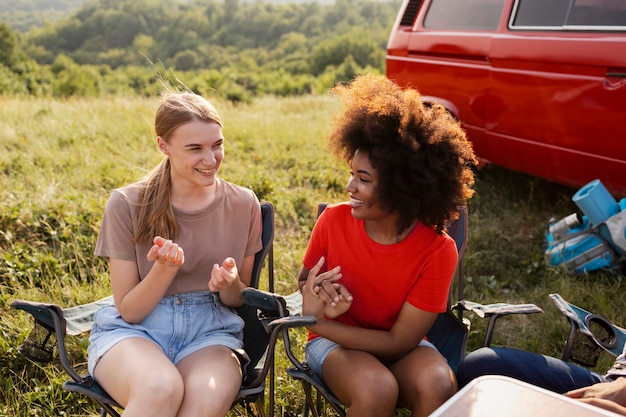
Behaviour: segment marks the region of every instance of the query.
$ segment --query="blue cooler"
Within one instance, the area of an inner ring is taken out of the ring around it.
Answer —
[[[587,184],[575,193],[572,200],[588,218],[592,227],[603,222],[620,211],[619,205],[613,197],[604,186],[598,178]]]
[[[609,242],[613,242],[608,228],[603,224],[606,220],[620,211],[620,207],[618,203],[605,187],[599,179],[595,179],[584,186],[575,193],[572,200],[588,218],[591,226],[599,225],[599,231],[602,237]]]
[[[546,260],[550,265],[557,266],[565,266],[570,273],[575,273],[579,274],[600,269],[614,269],[615,255],[605,240],[590,231],[588,219],[584,216],[582,225],[571,229],[563,236],[556,236],[548,231],[547,240],[548,247],[544,253]]]

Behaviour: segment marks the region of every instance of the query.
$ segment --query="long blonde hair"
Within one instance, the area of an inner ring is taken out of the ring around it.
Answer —
[[[156,235],[169,239],[176,239],[178,231],[178,226],[175,219],[171,203],[171,166],[169,158],[165,157],[160,164],[155,167],[142,182],[143,187],[140,192],[137,210],[138,226],[133,238],[134,242],[150,242]],[[221,118],[214,106],[201,96],[188,92],[165,94],[155,116],[155,134],[168,143],[174,131],[180,126],[194,120],[216,123],[223,127]]]

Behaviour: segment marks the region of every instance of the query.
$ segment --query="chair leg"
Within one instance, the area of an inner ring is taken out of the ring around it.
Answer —
[[[576,334],[578,327],[574,322],[570,321],[570,328],[566,342],[564,348],[562,358],[563,361],[570,361],[571,355],[573,349],[573,345]]]
[[[264,400],[261,396],[251,401],[244,400],[241,402],[236,404],[231,407],[227,416],[248,417],[264,417],[273,416],[273,413],[268,414],[265,405]]]
[[[100,416],[103,417],[111,416],[112,417],[120,417],[120,414],[114,409],[110,406],[108,406],[102,405],[100,412]]]
[[[311,384],[301,379],[301,383],[306,396],[305,401],[303,413],[303,417],[309,417],[309,410],[314,417],[319,417],[319,410],[313,399],[312,388]]]
[[[269,387],[270,385],[269,396],[269,415],[272,416],[274,415],[275,401],[275,363],[276,362],[272,361],[269,372],[270,376],[270,380]]]
[[[110,406],[106,406],[102,405],[100,411],[100,416],[103,417],[111,416],[112,417],[120,417],[120,414],[114,409]]]
[[[267,415],[263,398],[260,397],[255,400],[254,405],[254,415],[257,417],[266,417]],[[269,415],[273,417],[273,409],[269,409]]]
[[[501,316],[502,318],[502,314],[496,314],[498,313],[491,315],[490,319],[489,319],[487,331],[486,331],[484,340],[483,345],[485,347],[489,347],[490,345],[492,340],[492,336],[495,328],[496,322]]]
[[[321,416],[323,411],[323,398],[321,394],[320,394],[318,390],[316,393],[316,408],[315,406],[316,414],[317,416]]]

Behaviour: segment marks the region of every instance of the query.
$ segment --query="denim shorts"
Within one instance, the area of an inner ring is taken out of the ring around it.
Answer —
[[[322,337],[316,337],[305,344],[305,354],[307,363],[310,368],[316,375],[321,376],[322,365],[329,353],[340,346],[340,345]],[[437,350],[434,344],[424,339],[423,338],[417,346],[427,346]],[[384,362],[382,362],[387,366],[390,365]]]
[[[244,372],[249,361],[248,357],[243,348],[243,336],[244,320],[231,308],[223,305],[219,300],[219,296],[208,291],[199,291],[165,296],[148,316],[139,324],[128,323],[122,318],[114,304],[102,307],[94,316],[88,351],[88,371],[93,376],[94,368],[101,357],[114,345],[127,338],[136,337],[147,339],[157,344],[175,365],[189,355],[208,346],[219,345],[228,347],[238,355]]]

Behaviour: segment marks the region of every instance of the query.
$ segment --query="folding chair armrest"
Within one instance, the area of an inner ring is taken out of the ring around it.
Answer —
[[[626,330],[613,324],[603,317],[592,313],[566,301],[558,294],[548,294],[553,301],[558,309],[562,312],[569,323],[570,327],[563,354],[563,360],[568,360],[572,359],[572,352],[574,345],[576,335],[579,332],[586,336],[599,348],[615,357],[621,354],[626,343]],[[588,365],[579,358],[573,360],[584,365]],[[592,358],[589,363],[595,365],[597,358]]]
[[[20,310],[26,311],[34,317],[34,326],[27,338],[19,349],[24,356],[32,360],[39,362],[48,362],[52,360],[52,343],[49,337],[54,334],[56,341],[59,359],[64,369],[71,378],[76,381],[80,381],[83,379],[70,364],[68,358],[67,350],[65,342],[66,328],[66,321],[63,315],[63,310],[59,305],[17,299],[11,303],[11,307]],[[47,334],[43,334],[38,328],[39,325],[44,328]],[[47,356],[45,360],[42,360],[41,353],[43,353]]]
[[[295,315],[289,315],[286,300],[281,295],[249,287],[244,289],[240,292],[240,296],[244,303],[257,308],[265,318],[267,332],[272,333],[286,329],[304,327],[318,323],[314,316],[307,316]]]
[[[240,297],[245,304],[255,307],[262,312],[265,316],[272,317],[285,317],[289,315],[285,299],[279,295],[271,292],[263,291],[252,287],[248,287],[240,291]]]
[[[534,304],[519,304],[499,303],[483,305],[475,302],[465,300],[461,300],[452,309],[460,309],[473,312],[482,318],[489,318],[489,321],[484,340],[483,346],[490,346],[493,334],[497,320],[502,317],[513,314],[531,314],[540,313],[544,312],[541,308]]]
[[[298,291],[286,297],[276,294],[252,288],[246,288],[239,293],[245,303],[257,307],[262,314],[267,315],[263,321],[266,331],[272,335],[272,339],[276,338],[278,334],[282,334],[283,343],[287,357],[298,369],[305,369],[304,365],[300,362],[292,351],[291,344],[288,333],[290,329],[299,328],[303,328],[317,323],[317,319],[313,316],[307,315],[301,316],[301,297]],[[267,318],[268,311],[271,315],[272,310],[277,308],[280,310],[284,309],[283,314],[275,314]],[[289,309],[285,306],[292,305]],[[285,299],[289,297],[289,302]]]
[[[274,332],[274,329],[279,330],[294,328],[298,328],[305,327],[316,324],[318,320],[313,316],[289,316],[275,319],[268,323],[268,328]]]
[[[48,329],[55,332],[57,331],[56,327],[56,323],[60,324],[58,333],[62,336],[65,334],[65,320],[63,317],[63,312],[61,307],[55,304],[50,304],[25,300],[17,299],[10,304],[12,308],[25,311],[33,316],[34,318]]]

